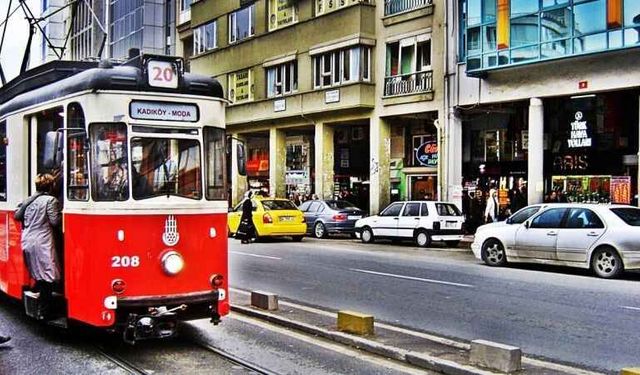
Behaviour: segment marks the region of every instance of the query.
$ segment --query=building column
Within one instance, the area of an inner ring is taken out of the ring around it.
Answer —
[[[453,108],[450,107],[447,120],[446,133],[447,146],[446,146],[445,159],[439,158],[439,162],[446,162],[445,166],[446,170],[447,201],[455,203],[462,208],[462,162],[463,158],[462,151],[462,121]]]
[[[633,191],[631,196],[632,202],[635,197],[639,198],[635,201],[640,208],[640,133],[639,131],[638,150],[638,174],[636,188],[635,194]],[[640,110],[638,116],[639,120],[639,122],[635,125],[639,127],[640,127]],[[640,95],[638,98],[639,104],[640,102]]]
[[[269,194],[274,197],[285,198],[286,194],[285,176],[286,170],[286,136],[285,132],[274,127],[269,130]]]
[[[247,182],[247,175],[243,176],[238,173],[239,164],[238,159],[238,146],[242,141],[244,144],[245,164],[248,156],[248,146],[245,139],[240,135],[234,132],[231,139],[231,153],[232,157],[231,164],[231,206],[233,207],[243,199],[243,195],[249,188]]]
[[[381,118],[373,116],[370,121],[370,196],[369,213],[373,215],[378,213],[389,204],[390,197],[390,126],[388,122]]]
[[[332,199],[333,195],[334,179],[334,128],[324,123],[315,123],[315,135],[314,139],[315,149],[315,193],[322,199]]]
[[[534,204],[543,202],[544,184],[544,175],[543,171],[544,159],[543,141],[544,135],[544,109],[542,100],[538,98],[531,98],[530,101],[528,123],[528,179],[527,184],[528,200],[528,204]]]

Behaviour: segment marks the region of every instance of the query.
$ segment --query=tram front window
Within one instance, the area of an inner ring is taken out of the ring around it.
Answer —
[[[133,199],[140,200],[165,195],[174,195],[194,199],[202,199],[200,147],[198,140],[186,139],[142,138],[132,138],[131,143]]]

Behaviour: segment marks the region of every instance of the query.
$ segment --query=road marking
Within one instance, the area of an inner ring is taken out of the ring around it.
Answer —
[[[228,315],[229,318],[245,323],[251,324],[258,327],[272,331],[278,334],[285,335],[300,341],[353,358],[365,361],[375,365],[384,367],[396,371],[409,374],[428,374],[433,372],[427,372],[423,369],[417,369],[409,365],[387,359],[381,359],[375,355],[351,348],[347,346],[320,339],[316,337],[279,327],[255,318],[243,316],[233,312]]]
[[[394,274],[378,272],[374,271],[358,269],[350,269],[351,271],[382,276],[384,276],[402,279],[418,281],[430,283],[442,284],[446,285],[462,287],[469,288],[474,288],[475,286],[468,284],[457,283],[438,280],[421,278]]]
[[[635,311],[640,311],[640,307],[626,306],[620,306],[621,308]]]
[[[253,257],[269,259],[276,260],[282,260],[282,258],[278,257],[268,256],[256,254],[240,252],[236,251],[229,251],[229,253],[239,255],[249,256]]]

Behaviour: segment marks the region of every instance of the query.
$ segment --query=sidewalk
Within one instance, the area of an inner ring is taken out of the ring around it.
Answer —
[[[471,366],[469,360],[470,344],[382,323],[375,323],[375,336],[358,336],[337,331],[336,320],[337,313],[323,310],[280,299],[278,311],[266,311],[251,307],[249,291],[231,290],[232,312],[267,321],[271,323],[360,349],[373,354],[411,364],[417,367],[452,375],[469,374],[498,374],[496,372]],[[522,370],[516,374],[530,374],[557,375],[561,374],[590,375],[597,373],[569,366],[552,363],[522,356]]]

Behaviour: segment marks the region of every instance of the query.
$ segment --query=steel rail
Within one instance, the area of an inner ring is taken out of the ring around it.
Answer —
[[[280,375],[280,374],[269,370],[259,366],[251,362],[249,362],[223,350],[202,342],[195,340],[194,341],[197,345],[222,357],[226,359],[231,362],[241,366],[259,374],[266,375]]]
[[[140,375],[151,375],[152,373],[147,371],[132,363],[124,359],[117,355],[110,353],[103,348],[99,346],[95,346],[96,351],[101,355],[110,361],[131,374]]]

